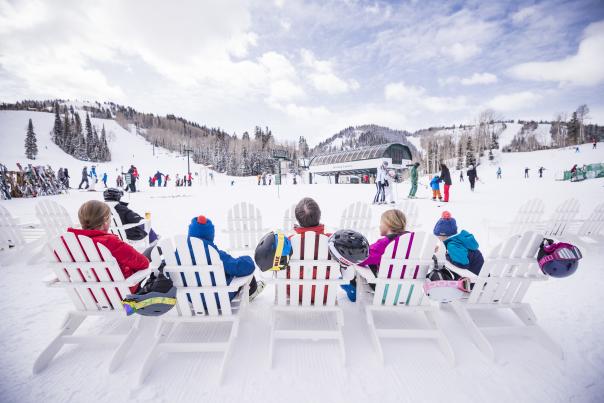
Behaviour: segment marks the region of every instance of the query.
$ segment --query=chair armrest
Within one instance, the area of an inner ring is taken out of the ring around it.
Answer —
[[[150,227],[150,221],[145,219],[144,219],[136,223],[125,224],[121,226],[114,226],[114,228],[123,229],[125,230],[140,226],[142,225],[146,227],[149,225]]]
[[[376,277],[374,273],[368,268],[360,266],[354,266],[354,267],[357,274],[364,278],[368,283],[375,283],[376,281]]]
[[[150,268],[148,268],[143,270],[135,272],[133,275],[125,279],[124,281],[127,285],[128,286],[133,286],[137,284],[144,279],[149,276],[154,272],[154,269]]]
[[[233,279],[229,285],[229,287],[236,287],[236,289],[238,289],[251,281],[253,274],[250,274],[250,275],[242,277],[237,277],[233,278]]]

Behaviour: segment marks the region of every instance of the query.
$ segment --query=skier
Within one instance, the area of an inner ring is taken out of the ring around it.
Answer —
[[[270,186],[272,183],[273,175],[269,173],[267,176],[268,178],[268,185]]]
[[[116,185],[118,188],[122,188],[123,186],[123,179],[121,174],[118,174],[116,180]]]
[[[263,186],[266,185],[266,173],[262,173],[262,184]]]
[[[570,171],[571,175],[571,181],[577,178],[577,164],[574,164]]]
[[[188,177],[188,186],[191,187],[192,185],[192,174],[193,173],[189,172]]]
[[[418,183],[418,174],[417,170],[419,166],[419,162],[415,162],[411,167],[410,173],[411,187],[408,197],[409,198],[416,198],[417,187]]]
[[[593,145],[592,149],[597,149],[597,141],[595,137],[593,139]]]
[[[529,170],[531,170],[527,167],[525,167],[524,173],[524,177],[527,178],[529,178]]]
[[[452,182],[450,172],[446,164],[442,163],[441,163],[440,167],[441,167],[440,179],[444,182],[444,202],[449,202],[449,189],[452,184]]]
[[[579,153],[580,151],[579,146],[576,146],[575,151],[575,153]]]
[[[210,172],[209,175],[212,183],[214,184],[214,177],[213,172]]]
[[[108,176],[106,172],[103,174],[102,181],[103,183],[105,188],[107,188],[107,184]]]
[[[467,174],[470,184],[471,187],[471,191],[474,191],[475,183],[475,182],[478,178],[476,168],[475,169],[474,165],[470,165],[468,171],[467,169]]]
[[[161,187],[162,185],[162,178],[163,174],[159,171],[157,171],[154,177],[155,181],[156,182],[158,187]]]
[[[497,179],[501,179],[502,177],[502,172],[501,167],[498,167],[496,174],[497,172]]]
[[[388,163],[384,162],[383,164],[379,166],[377,170],[376,185],[377,190],[376,194],[374,198],[373,204],[383,204],[385,196],[384,191],[384,182],[386,173],[384,166]]]
[[[541,166],[538,171],[539,173],[539,177],[542,178],[543,170],[544,172],[545,168]]]
[[[392,171],[387,171],[389,170],[385,169],[384,186],[384,192],[385,196],[390,204],[394,204],[393,192],[394,180]]]
[[[460,182],[464,182],[464,179],[463,172],[464,171],[460,170]]]
[[[94,178],[94,183],[98,183],[98,180],[96,171],[96,167],[97,166],[93,165],[91,167],[90,175],[88,175],[92,178]]]
[[[63,183],[64,178],[63,173],[63,168],[59,168],[57,175],[57,180],[61,183]]]
[[[82,189],[81,188],[84,183],[86,183],[86,188],[84,189],[88,189],[89,187],[89,183],[88,176],[89,178],[87,167],[85,165],[82,171],[82,179],[79,185],[78,189]]]
[[[165,187],[167,187],[168,182],[170,179],[169,175],[165,175],[164,186]]]
[[[69,175],[67,167],[66,169],[65,167],[63,171],[64,179],[64,183],[66,187],[67,188],[69,189],[70,188],[69,183],[70,176]]]
[[[438,176],[434,176],[432,180],[431,179],[430,184],[432,191],[433,195],[432,199],[434,202],[438,196],[439,201],[442,201],[442,197],[440,191],[440,185],[441,178]]]
[[[136,181],[138,177],[138,172],[134,166],[132,164],[127,173],[129,174],[129,181],[127,184],[127,191],[129,187],[131,192],[136,192]]]

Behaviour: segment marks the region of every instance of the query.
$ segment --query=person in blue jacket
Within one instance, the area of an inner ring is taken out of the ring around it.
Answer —
[[[214,243],[215,228],[211,220],[201,214],[200,216],[192,218],[188,230],[188,244],[193,264],[196,264],[191,245],[190,238],[197,238],[203,241],[206,252],[208,248],[214,248],[218,253],[223,264],[225,273],[226,283],[229,284],[236,277],[244,277],[254,273],[255,267],[253,259],[249,256],[234,257],[226,252],[219,249]],[[265,284],[261,281],[257,281],[254,276],[250,283],[250,288],[249,292],[250,300],[252,300],[261,292]],[[231,300],[237,293],[232,291],[230,295]]]
[[[440,191],[440,186],[441,178],[438,176],[434,176],[432,180],[430,182],[430,186],[432,190],[433,194],[432,200],[436,200],[437,197],[440,201],[442,201],[442,197]]]
[[[479,245],[473,235],[465,230],[458,233],[456,221],[448,211],[444,211],[435,226],[433,232],[444,244],[446,249],[446,259],[455,266],[464,269],[466,269],[475,274],[478,275],[484,263],[484,259],[479,249]]]

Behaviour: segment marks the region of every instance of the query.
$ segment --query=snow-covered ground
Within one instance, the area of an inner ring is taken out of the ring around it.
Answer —
[[[270,286],[254,301],[244,318],[221,386],[217,385],[218,356],[210,354],[172,355],[161,357],[142,389],[135,386],[141,358],[150,346],[153,335],[152,321],[143,323],[143,331],[122,366],[113,375],[106,372],[110,351],[105,348],[66,347],[43,373],[33,376],[30,370],[37,355],[58,331],[65,314],[72,306],[62,290],[44,288],[40,280],[50,272],[44,265],[28,266],[19,264],[0,268],[4,285],[0,300],[4,315],[0,327],[0,394],[2,402],[147,402],[218,402],[372,402],[485,402],[598,402],[604,395],[604,307],[599,297],[604,284],[601,268],[604,244],[583,250],[585,258],[575,276],[534,284],[525,299],[532,305],[542,327],[562,346],[568,358],[560,362],[535,342],[510,336],[494,343],[499,359],[495,365],[486,360],[472,343],[469,336],[448,307],[443,312],[444,328],[456,353],[458,364],[451,368],[434,343],[410,340],[385,342],[386,365],[382,367],[378,362],[362,312],[342,294],[338,299],[345,311],[344,337],[349,360],[345,369],[340,366],[337,347],[333,342],[278,342],[273,370],[268,369],[268,316],[274,293]],[[573,196],[581,202],[581,218],[586,217],[604,198],[604,180],[598,179],[574,183],[555,181],[558,172],[575,164],[604,161],[604,143],[596,150],[585,144],[579,154],[569,149],[522,153],[496,154],[496,160],[478,166],[480,180],[473,194],[467,182],[459,183],[459,172],[452,172],[451,201],[445,208],[427,199],[417,199],[421,228],[430,231],[444,208],[450,210],[459,227],[475,234],[485,254],[502,237],[487,230],[489,224],[505,224],[511,220],[521,203],[538,196],[546,202],[546,217],[564,200]],[[191,188],[145,188],[141,192],[125,196],[135,211],[152,213],[153,227],[164,237],[186,233],[189,220],[202,213],[215,221],[218,247],[224,244],[227,208],[238,201],[249,201],[260,207],[266,228],[281,228],[284,210],[306,195],[315,198],[323,210],[322,221],[332,228],[338,225],[342,208],[351,202],[372,200],[374,185],[316,185],[256,186],[254,178],[235,178],[235,185],[230,187],[230,178],[219,176],[214,184],[198,184]],[[116,163],[108,164],[107,170],[134,162],[146,177],[157,168],[168,171],[187,166],[181,157],[166,153],[154,159],[149,143],[105,120],[106,128],[116,133],[111,146]],[[24,161],[22,139],[29,112],[0,112],[0,162]],[[73,184],[77,184],[82,163],[68,158],[46,141],[39,157],[46,163],[71,167]],[[67,195],[47,197],[65,206],[75,219],[79,204],[90,199],[101,199],[103,194],[73,190]],[[35,222],[35,198],[0,202],[23,222]],[[42,131],[51,129],[53,114],[33,113],[40,146]],[[101,320],[87,330],[112,331]],[[399,199],[408,193],[409,183],[397,185]],[[384,207],[371,206],[376,225]],[[523,177],[524,166],[534,168],[529,179]],[[540,180],[536,170],[541,165],[548,169]],[[495,171],[501,165],[504,179],[496,180]],[[428,189],[421,186],[417,196],[428,197]],[[190,337],[193,329],[184,328]]]

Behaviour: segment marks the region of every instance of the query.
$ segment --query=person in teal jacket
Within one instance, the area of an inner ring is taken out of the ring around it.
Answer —
[[[479,274],[484,263],[484,259],[479,249],[479,244],[471,233],[465,230],[458,233],[456,221],[448,211],[444,211],[435,226],[433,232],[443,243],[446,249],[446,259],[451,263],[459,268],[466,269],[477,275]]]
[[[418,172],[417,170],[419,166],[419,162],[417,162],[412,165],[411,166],[410,172],[411,188],[409,193],[408,198],[415,198],[416,196],[418,181]]]

